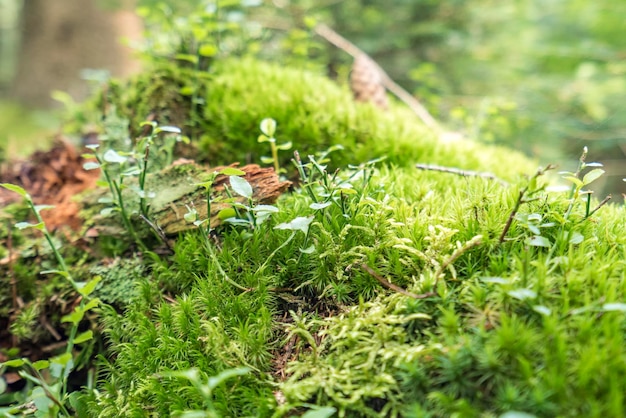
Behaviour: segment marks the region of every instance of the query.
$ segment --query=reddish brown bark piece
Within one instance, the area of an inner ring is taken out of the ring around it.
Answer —
[[[183,218],[188,211],[187,207],[196,209],[199,219],[205,219],[207,215],[206,192],[203,188],[193,184],[203,183],[202,177],[214,172],[223,170],[225,166],[206,168],[200,166],[189,160],[182,160],[175,163],[170,167],[159,173],[159,177],[171,179],[169,185],[160,188],[165,199],[155,201],[151,209],[151,215],[156,224],[167,234],[172,234],[197,228]],[[291,181],[281,181],[272,168],[263,168],[255,164],[249,164],[239,168],[246,173],[244,177],[250,184],[253,190],[253,201],[257,204],[272,204],[290,187]],[[219,212],[232,206],[231,202],[220,201],[229,198],[224,187],[229,184],[228,176],[220,175],[215,180],[211,189],[212,204],[210,217],[212,227],[220,224]],[[235,200],[240,203],[247,204],[246,199],[240,197],[233,193]],[[235,163],[228,167],[237,167],[239,163]],[[173,172],[186,173],[182,176]]]
[[[27,160],[10,163],[2,172],[0,179],[1,183],[10,183],[18,185],[26,189],[36,205],[54,205],[55,209],[42,211],[42,216],[49,229],[55,229],[65,224],[76,231],[82,224],[78,216],[79,204],[71,199],[76,195],[86,190],[94,187],[99,175],[99,170],[87,171],[83,169],[84,160],[79,152],[74,146],[59,137],[50,150],[34,152]],[[0,207],[21,200],[19,195],[5,189],[0,189]]]

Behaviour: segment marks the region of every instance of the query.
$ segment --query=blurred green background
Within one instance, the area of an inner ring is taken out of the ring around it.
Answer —
[[[342,84],[347,82],[352,59],[312,33],[311,27],[322,21],[368,53],[403,87],[416,96],[441,123],[473,140],[510,146],[537,158],[541,163],[556,162],[565,170],[573,170],[584,145],[589,147],[589,159],[602,162],[607,173],[595,189],[600,198],[611,192],[617,202],[626,191],[626,41],[626,2],[611,0],[473,0],[271,0],[187,0],[166,2],[155,0],[67,0],[58,3],[47,0],[0,0],[0,143],[8,155],[21,155],[44,144],[61,126],[60,106],[50,99],[53,89],[69,93],[56,95],[66,106],[85,98],[107,76],[102,70],[117,76],[127,76],[174,54],[185,54],[199,44],[215,46],[215,57],[251,54],[282,63],[325,73]]]

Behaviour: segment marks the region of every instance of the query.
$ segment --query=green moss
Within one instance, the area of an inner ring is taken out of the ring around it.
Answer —
[[[394,105],[392,111],[384,112],[370,105],[354,103],[350,92],[319,75],[251,60],[230,60],[217,63],[212,72],[199,77],[189,69],[166,65],[141,75],[128,86],[116,88],[110,97],[119,112],[131,121],[131,127],[138,127],[151,113],[163,124],[173,124],[185,129],[202,152],[194,157],[207,160],[213,165],[228,164],[235,162],[258,162],[261,156],[269,154],[267,144],[258,144],[259,126],[262,119],[270,117],[277,121],[278,127],[276,135],[279,141],[293,141],[293,150],[298,150],[304,156],[322,151],[334,144],[342,144],[346,149],[332,160],[337,167],[358,163],[386,155],[389,162],[404,167],[420,162],[451,165],[463,168],[494,172],[506,178],[511,178],[523,171],[530,172],[536,167],[518,153],[491,147],[483,147],[468,140],[441,140],[420,124],[416,116],[401,105]],[[193,111],[190,104],[191,98],[180,93],[180,87],[193,83],[202,102]],[[289,166],[291,155],[285,152],[281,157],[281,166]]]
[[[126,308],[132,301],[138,297],[137,282],[143,278],[145,274],[145,268],[143,264],[143,260],[139,258],[133,259],[118,259],[105,266],[103,265],[97,265],[90,268],[89,273],[91,277],[98,276],[102,278],[93,294],[105,303],[116,306],[119,309]]]
[[[497,416],[508,411],[522,411],[539,416],[623,416],[626,411],[623,379],[626,361],[626,231],[624,207],[608,206],[586,220],[584,205],[576,205],[567,219],[567,195],[537,191],[539,199],[522,204],[518,213],[542,217],[542,237],[550,240],[550,247],[531,245],[534,233],[517,218],[501,244],[499,238],[534,165],[518,153],[461,140],[448,143],[433,136],[400,106],[387,113],[353,103],[346,91],[321,77],[254,61],[219,62],[208,79],[184,78],[185,71],[167,67],[145,75],[118,95],[118,109],[139,120],[148,109],[168,110],[167,123],[174,122],[172,106],[185,97],[173,94],[192,79],[201,84],[205,103],[197,108],[192,125],[203,134],[198,144],[213,164],[256,159],[268,150],[256,142],[259,121],[268,116],[278,120],[278,141],[291,140],[303,156],[341,143],[346,150],[332,154],[332,164],[343,167],[340,178],[351,176],[346,166],[384,155],[388,158],[365,185],[355,176],[351,192],[338,193],[338,203],[321,210],[310,209],[311,197],[299,188],[278,201],[279,214],[253,231],[227,226],[220,228],[213,259],[196,231],[179,236],[172,257],[149,264],[150,278],[139,279],[139,295],[122,316],[110,310],[104,318],[111,353],[97,391],[86,395],[93,416],[146,415],[168,416],[181,411],[207,408],[200,393],[185,380],[165,376],[169,372],[196,368],[204,380],[229,369],[247,366],[253,371],[217,386],[211,402],[222,416],[294,416],[315,405],[333,406],[341,416]],[[508,187],[491,180],[415,169],[416,161],[493,172],[512,183]],[[307,234],[274,227],[305,215],[314,217]],[[222,279],[216,261],[231,279],[250,291],[241,291]],[[401,296],[381,279],[422,297]],[[154,79],[157,89],[140,95],[139,89],[150,85]],[[312,243],[315,251],[301,251]]]

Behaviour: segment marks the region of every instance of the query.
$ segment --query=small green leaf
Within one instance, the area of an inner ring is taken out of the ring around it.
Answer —
[[[35,415],[41,417],[48,416],[52,416],[49,413],[51,408],[54,404],[53,400],[48,397],[42,387],[38,386],[33,389],[31,394],[30,399],[36,408],[39,415]]]
[[[537,297],[537,296],[536,292],[530,289],[516,289],[508,292],[509,295],[516,299],[520,300],[533,299]]]
[[[567,177],[562,177],[566,180],[568,180],[575,184],[579,188],[584,186],[584,183],[579,179],[575,177],[571,176],[565,176]]]
[[[533,310],[538,313],[543,314],[541,315],[547,316],[551,315],[552,310],[547,307],[542,305],[535,305],[534,307],[533,305]]]
[[[73,325],[77,325],[82,319],[84,315],[84,311],[79,309],[75,309],[75,310],[61,318],[61,322],[69,322],[73,324]]]
[[[196,221],[197,219],[197,211],[194,209],[190,210],[184,214],[184,220],[189,223],[192,223]]]
[[[317,407],[316,409],[312,409],[308,411],[302,415],[302,418],[329,418],[333,416],[337,410],[333,407]]]
[[[579,244],[583,242],[584,240],[584,236],[581,234],[577,232],[573,232],[570,237],[569,242],[571,244]]]
[[[313,244],[306,248],[300,248],[299,251],[304,254],[311,254],[315,252],[315,244],[314,246]]]
[[[274,160],[272,157],[262,156],[261,155],[260,159],[263,164],[273,164]]]
[[[74,344],[80,344],[87,341],[91,340],[93,337],[93,333],[90,329],[76,336],[74,340]]]
[[[95,289],[98,284],[102,279],[102,277],[98,275],[91,280],[85,284],[81,287],[78,288],[79,293],[85,297],[90,295]]]
[[[245,171],[239,169],[234,167],[227,167],[218,172],[220,173],[218,174],[229,176],[243,176],[246,174]]]
[[[54,90],[49,94],[52,99],[57,101],[61,103],[68,108],[76,104],[74,100],[70,94],[64,91],[58,90]]]
[[[231,207],[220,210],[218,213],[218,218],[222,220],[225,220],[230,218],[234,218],[236,216],[236,212],[234,208]]]
[[[179,89],[179,93],[184,96],[192,96],[195,90],[193,86],[184,86]]]
[[[207,412],[200,410],[190,410],[188,411],[184,411],[179,414],[175,415],[179,418],[206,418],[207,416]]]
[[[127,161],[127,157],[125,157],[121,155],[115,151],[111,149],[108,149],[103,156],[104,161],[111,163],[123,163]]]
[[[331,202],[322,202],[318,203],[313,203],[309,205],[310,208],[314,210],[318,210],[323,209],[331,205],[333,203]]]
[[[508,284],[510,283],[510,279],[506,279],[501,277],[485,277],[480,279],[486,283],[506,284]]]
[[[339,192],[345,195],[354,195],[358,193],[357,191],[352,188],[344,187],[343,187],[339,189]]]
[[[544,247],[549,248],[551,247],[551,243],[549,239],[545,237],[541,236],[535,236],[530,239],[527,242],[528,245],[539,247]]]
[[[590,171],[584,176],[582,181],[584,185],[587,185],[591,183],[603,175],[605,172],[604,170],[597,168]]]
[[[70,353],[63,353],[63,354],[53,357],[49,359],[50,363],[57,364],[63,366],[67,366],[68,362],[72,360],[72,354]]]
[[[229,176],[230,183],[232,188],[234,192],[241,196],[249,199],[253,196],[253,191],[251,186],[248,181],[241,177],[237,176]]]
[[[276,206],[270,205],[258,205],[250,209],[252,210],[250,211],[257,212],[279,213],[279,209]]]
[[[277,124],[275,120],[271,118],[266,118],[261,121],[260,126],[260,130],[266,135],[270,138],[274,136]]]
[[[233,378],[231,377],[241,376],[249,373],[251,369],[247,367],[240,368],[228,369],[223,371],[216,376],[209,378],[207,384],[210,390],[217,388],[216,387],[220,384],[228,379]]]
[[[96,162],[90,161],[83,164],[83,169],[88,171],[100,168],[100,164]]]
[[[141,169],[138,167],[132,167],[122,172],[121,175],[125,177],[133,177],[138,175],[141,173]]]
[[[215,56],[218,52],[218,50],[216,46],[212,44],[205,44],[200,47],[198,51],[199,55],[203,56],[204,57],[211,57]]]
[[[231,217],[224,220],[224,221],[234,225],[246,226],[250,226],[251,222],[245,219],[240,219],[235,217]]]
[[[257,141],[258,143],[271,142],[275,142],[275,139],[273,138],[267,137],[266,135],[262,134],[258,137]]]
[[[47,360],[40,360],[35,362],[31,365],[37,370],[40,370],[48,368],[50,366],[50,362]]]
[[[625,312],[626,312],[626,303],[607,303],[602,306],[602,310],[606,312],[614,311]]]
[[[499,418],[537,418],[535,415],[520,411],[509,411],[505,413],[500,415]]]
[[[189,62],[195,64],[198,62],[198,58],[196,55],[186,54],[176,54],[175,57],[176,60],[180,60]]]
[[[20,230],[31,228],[37,229],[42,231],[45,229],[45,225],[43,222],[35,224],[27,222],[19,222],[15,224],[15,227]]]
[[[116,207],[106,207],[108,208],[104,208],[98,213],[103,216],[107,216],[114,212],[118,210]]]
[[[285,143],[277,145],[276,148],[279,150],[288,150],[292,148],[292,142],[290,141]]]
[[[100,302],[101,301],[97,298],[93,298],[95,299],[91,299],[87,304],[85,304],[83,308],[82,308],[84,312],[86,312],[98,306]]]
[[[528,228],[533,234],[540,235],[541,233],[539,229],[536,225],[532,223],[528,223],[527,226]]]
[[[51,209],[55,208],[55,206],[53,205],[35,205],[34,207],[35,211],[39,214],[42,210]]]
[[[0,186],[8,190],[15,192],[19,194],[23,197],[29,199],[30,199],[30,197],[26,190],[19,186],[13,184],[7,183],[2,183]]]
[[[308,231],[309,226],[313,220],[313,215],[308,217],[298,217],[287,223],[282,223],[274,227],[274,229],[290,230],[295,231],[302,231],[306,235]]]
[[[156,121],[155,121],[145,120],[147,121],[143,121],[140,123],[140,127],[149,126],[153,129],[155,129],[158,125]]]
[[[9,360],[0,364],[1,366],[10,367],[20,367],[24,365],[25,363],[26,362],[22,359],[12,359],[14,360]]]
[[[154,132],[156,134],[163,132],[180,134],[181,133],[181,129],[177,127],[173,126],[159,126],[161,127],[157,127]]]

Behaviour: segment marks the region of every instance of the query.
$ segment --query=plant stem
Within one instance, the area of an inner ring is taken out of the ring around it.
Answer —
[[[279,174],[279,165],[277,147],[274,140],[274,142],[270,142],[272,155],[274,168],[277,175]]]

